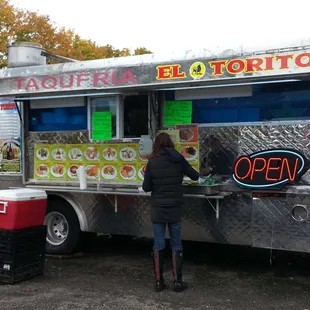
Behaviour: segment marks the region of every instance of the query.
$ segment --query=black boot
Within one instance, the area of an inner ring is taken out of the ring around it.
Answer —
[[[174,286],[173,290],[176,292],[180,292],[188,288],[188,284],[187,283],[183,281],[182,267],[183,263],[183,252],[181,251],[172,251],[172,266],[174,282]]]
[[[156,279],[155,288],[156,292],[159,292],[165,289],[166,287],[164,282],[163,273],[164,254],[164,250],[159,250],[161,251],[155,250],[153,252],[153,265]]]

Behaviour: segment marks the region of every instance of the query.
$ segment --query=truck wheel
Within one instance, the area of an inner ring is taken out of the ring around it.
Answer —
[[[48,200],[47,211],[44,224],[47,226],[46,249],[46,254],[71,254],[77,248],[80,237],[80,227],[78,218],[74,210],[69,203],[64,200],[56,200],[52,199]]]

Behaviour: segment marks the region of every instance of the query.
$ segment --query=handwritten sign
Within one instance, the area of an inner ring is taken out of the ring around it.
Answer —
[[[112,138],[112,113],[110,112],[93,112],[92,119],[92,138],[93,140],[102,141],[111,140]]]
[[[168,127],[169,126],[174,126],[177,124],[191,124],[192,120],[192,101],[167,101],[165,102],[164,113],[164,126]]]

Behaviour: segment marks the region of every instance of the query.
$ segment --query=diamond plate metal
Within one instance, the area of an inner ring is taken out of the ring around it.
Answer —
[[[297,222],[291,215],[293,206],[296,204],[306,205],[309,213],[310,200],[308,196],[292,196],[285,199],[255,199],[253,202],[253,219],[252,226],[253,246],[256,247],[305,252],[310,252],[310,224],[309,220],[304,222]]]
[[[216,219],[214,210],[212,208],[207,202],[207,200],[190,199],[186,199],[184,225],[184,239],[189,240],[203,241],[221,243],[247,245],[251,245],[251,225],[252,203],[252,199],[246,195],[233,195],[226,198],[221,202],[220,218]]]
[[[221,141],[223,148],[231,151],[236,155],[250,154],[264,149],[279,148],[292,148],[301,151],[308,157],[310,157],[310,141],[309,136],[310,128],[310,124],[295,124],[297,125],[259,126],[245,126],[205,127],[199,128],[199,132],[201,156],[204,157],[209,151],[206,141],[207,138],[212,135],[216,137]]]
[[[224,199],[221,203],[220,219],[216,220],[214,211],[205,199],[186,199],[183,229],[183,239],[188,240],[247,245],[257,247],[310,252],[310,238],[309,221],[302,223],[296,222],[291,216],[292,207],[296,203],[302,203],[310,206],[306,191],[301,195],[289,195],[282,199],[252,199],[251,195],[236,193]],[[259,150],[277,147],[294,148],[303,152],[306,156],[310,157],[310,150],[309,135],[310,129],[308,124],[301,125],[271,126],[207,127],[198,129],[201,143],[201,158],[207,156],[209,150],[206,144],[207,136],[214,135],[220,139],[224,149],[229,149],[236,156],[242,154],[248,154]],[[149,219],[149,203],[148,198],[121,196],[117,197],[118,213],[114,209],[114,197],[106,197],[100,194],[96,195],[76,193],[70,193],[79,204],[87,218],[89,231],[117,234],[126,234],[141,237],[152,237],[152,226]],[[90,143],[87,132],[59,132],[57,133],[29,133],[26,137],[26,176],[32,178],[33,174],[34,143]]]
[[[215,212],[206,200],[199,200],[187,199],[184,207],[185,213],[183,224],[183,240],[201,241],[247,245],[251,245],[251,226],[252,202],[251,198],[244,195],[235,195],[224,199],[221,205],[221,212],[218,221],[215,217]],[[73,193],[75,200],[79,202],[83,208],[88,220],[88,226],[90,231],[115,234],[125,234],[140,237],[152,237],[153,231],[149,213],[149,199],[145,197],[127,196],[117,196],[117,213],[115,213],[114,197],[110,196],[108,200],[104,195],[98,195]]]

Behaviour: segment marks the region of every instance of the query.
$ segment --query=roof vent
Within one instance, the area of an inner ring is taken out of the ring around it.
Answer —
[[[17,41],[13,43],[8,47],[8,68],[24,67],[31,66],[46,65],[46,57],[42,56],[42,52],[45,52],[45,49],[39,43],[22,42]]]

